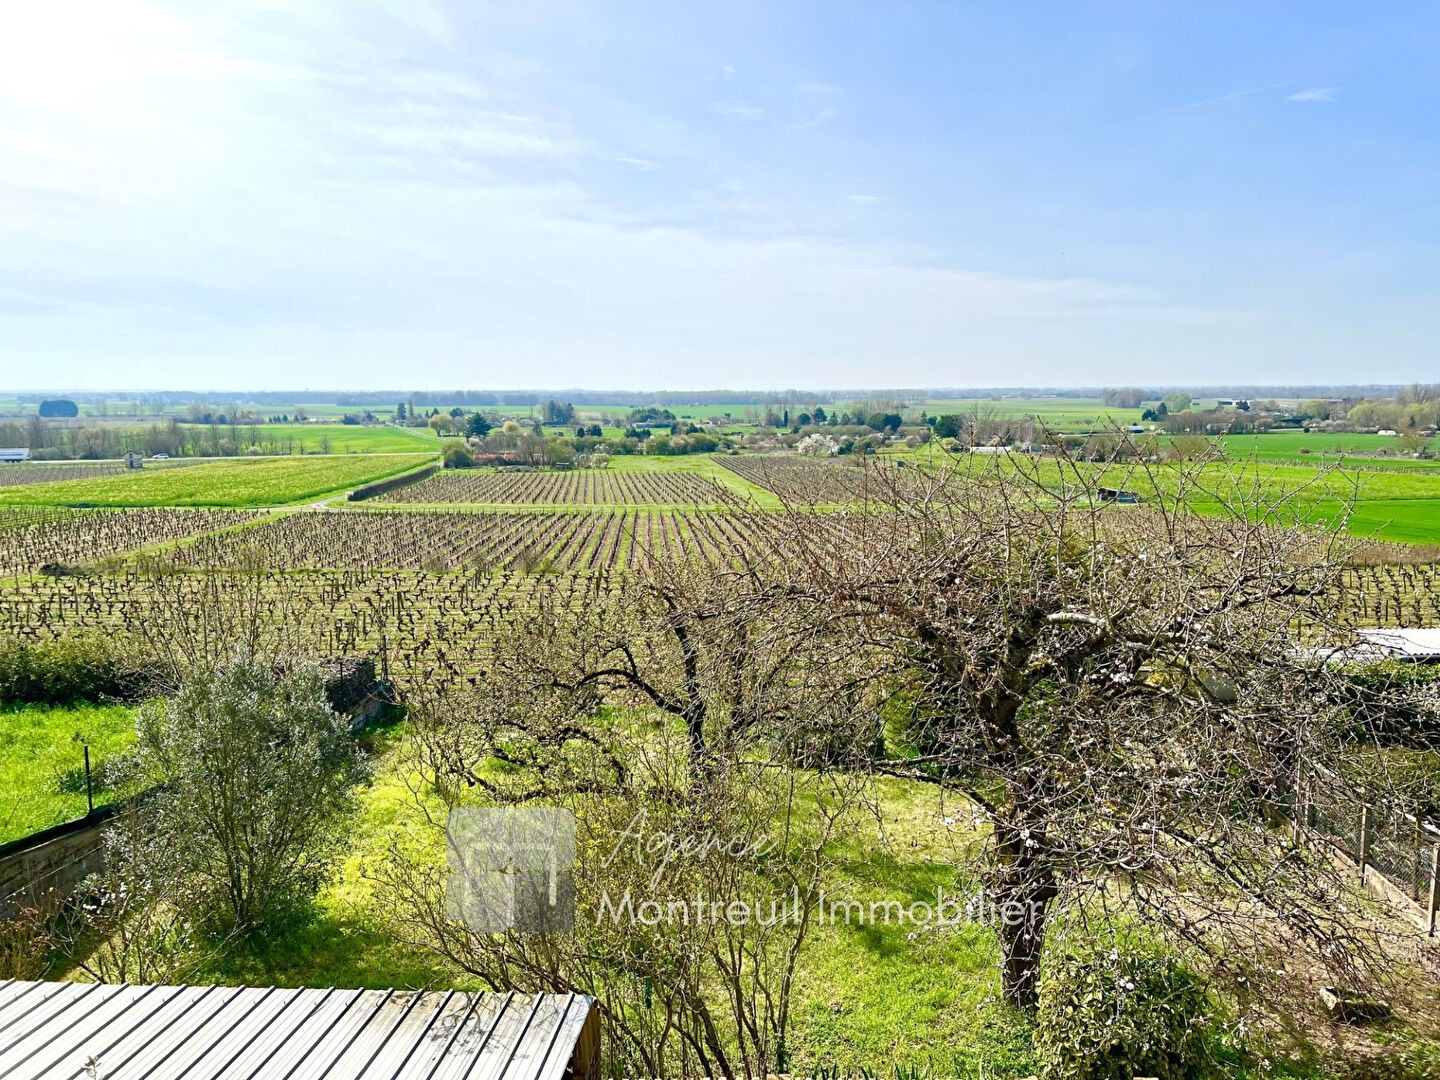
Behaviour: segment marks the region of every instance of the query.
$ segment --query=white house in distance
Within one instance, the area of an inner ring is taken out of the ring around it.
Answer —
[[[29,457],[30,452],[29,448],[0,448],[0,463],[15,463],[27,461]]]

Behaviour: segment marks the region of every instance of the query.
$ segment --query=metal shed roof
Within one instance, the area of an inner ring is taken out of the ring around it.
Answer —
[[[1426,662],[1432,662],[1440,658],[1440,628],[1398,628],[1394,629],[1371,629],[1358,631],[1358,635],[1363,641],[1395,658]]]
[[[593,1075],[594,1033],[593,999],[580,996],[374,990],[92,984],[15,981],[0,982],[0,1079],[165,1078],[277,1078],[344,1080],[367,1078],[455,1080],[562,1080],[574,1058],[576,1076]]]

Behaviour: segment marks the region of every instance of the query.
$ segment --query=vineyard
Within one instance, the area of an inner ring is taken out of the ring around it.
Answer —
[[[858,467],[854,464],[784,455],[721,457],[719,462],[747,482],[770,491],[787,502],[804,505],[841,504],[863,501],[873,466]]]
[[[93,478],[122,472],[126,467],[121,463],[112,461],[57,464],[38,464],[0,465],[0,487],[12,487],[30,484]]]
[[[673,506],[717,506],[733,503],[736,496],[727,487],[700,476],[685,473],[629,472],[587,469],[558,472],[507,472],[447,471],[380,497],[375,501],[390,503],[429,504],[461,503],[495,505],[607,506],[626,507]]]
[[[46,566],[90,565],[137,549],[231,527],[256,519],[254,511],[157,509],[71,511],[45,508],[0,509],[0,576],[30,576]]]
[[[382,653],[384,668],[401,684],[417,678],[444,656],[473,671],[482,666],[499,626],[533,608],[538,586],[560,589],[560,600],[581,604],[613,589],[613,578],[608,573],[544,575],[514,571],[446,573],[394,570],[332,569],[311,571],[257,570],[235,573],[160,573],[153,567],[132,567],[115,573],[0,582],[0,633],[24,641],[46,640],[74,633],[119,634],[181,620],[201,621],[209,611],[251,609],[289,648],[315,655]]]
[[[398,679],[410,678],[442,653],[480,664],[497,623],[527,609],[541,581],[583,602],[652,555],[690,559],[711,567],[731,563],[737,553],[763,553],[778,518],[742,496],[744,490],[822,506],[826,532],[838,546],[852,542],[843,505],[863,500],[877,488],[924,481],[920,471],[877,462],[860,467],[796,456],[721,457],[685,470],[645,466],[566,472],[443,471],[363,503],[364,509],[266,511],[169,507],[81,510],[37,501],[0,510],[0,631],[35,640],[79,630],[129,632],[156,620],[182,620],[241,596],[263,596],[263,618],[286,631],[297,646],[323,653],[384,649]],[[412,471],[432,459],[395,455],[221,462],[150,474],[143,480],[199,497],[201,483],[236,499],[293,500],[296,492],[385,479]],[[1384,561],[1348,567],[1339,583],[1347,616],[1362,626],[1440,624],[1440,563]],[[133,474],[30,485],[27,490],[76,484],[94,498],[96,487],[137,483]],[[717,482],[720,465],[737,480]],[[423,509],[423,503],[474,504]]]
[[[713,566],[738,546],[746,545],[754,526],[726,513],[699,511],[685,514],[657,511],[607,511],[592,513],[553,513],[364,511],[341,513],[297,513],[279,517],[252,528],[208,536],[173,551],[168,557],[172,566],[199,569],[258,565],[283,569],[353,568],[357,569],[488,570],[571,572],[625,570],[650,554],[701,559]]]
[[[1357,566],[1344,570],[1340,586],[1347,617],[1362,625],[1419,627],[1440,625],[1440,563]]]

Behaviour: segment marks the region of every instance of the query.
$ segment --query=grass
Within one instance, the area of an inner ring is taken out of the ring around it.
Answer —
[[[218,435],[229,438],[232,432],[243,440],[255,434],[254,444],[267,454],[317,453],[328,454],[397,453],[435,451],[439,449],[439,441],[431,429],[387,426],[371,427],[333,423],[291,423],[283,424],[238,425],[233,429],[221,426]],[[202,440],[209,429],[206,425],[181,425]]]
[[[92,772],[96,781],[95,804],[101,806],[118,794],[105,784],[105,764],[128,748],[134,736],[134,708],[123,706],[90,706],[68,707],[16,706],[0,710],[0,842],[5,842],[84,815],[87,809],[84,766],[84,744],[90,744]]]
[[[280,505],[318,497],[407,471],[428,462],[430,455],[413,454],[222,459],[181,469],[143,469],[102,477],[0,488],[0,504],[78,506],[247,506]]]
[[[891,1064],[926,1069],[933,1075],[974,1075],[983,1063],[986,1077],[1019,1077],[1033,1072],[1028,1020],[999,1003],[995,942],[990,931],[970,925],[909,940],[907,926],[820,926],[803,960],[794,1005],[792,1044],[795,1072],[802,1075],[817,1067],[872,1068],[888,1074]],[[311,916],[232,953],[193,980],[257,985],[480,988],[472,977],[448,968],[434,957],[398,943],[363,871],[386,857],[392,845],[428,844],[443,858],[417,804],[395,731],[378,735],[379,767],[365,794],[351,849]],[[950,887],[954,876],[943,860],[939,806],[933,791],[901,781],[883,781],[878,788],[883,821],[855,830],[834,852],[839,869],[838,893],[864,901],[934,899],[936,887]]]
[[[978,408],[981,412],[999,418],[1033,417],[1054,432],[1067,433],[1106,429],[1118,425],[1127,425],[1139,422],[1144,408],[1129,409],[1106,406],[1098,399],[1055,397],[1051,398],[955,399],[929,399],[924,404],[926,415],[948,414],[966,414]]]
[[[1396,437],[1370,434],[1338,434],[1295,431],[1266,433],[1255,435],[1233,435],[1220,437],[1227,454],[1236,459],[1256,458],[1261,461],[1318,466],[1345,456],[1346,464],[1360,468],[1431,471],[1440,470],[1440,460],[1420,460],[1402,457],[1358,456],[1354,455],[1375,455],[1382,451],[1397,452]]]

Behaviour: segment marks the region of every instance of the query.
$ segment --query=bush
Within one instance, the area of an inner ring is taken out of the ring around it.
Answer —
[[[470,468],[473,464],[473,459],[468,449],[459,445],[453,445],[446,449],[443,458],[445,468],[452,469]]]
[[[48,642],[28,644],[13,640],[0,642],[0,704],[64,705],[138,700],[146,694],[150,681],[145,665],[134,657],[123,641],[97,635],[77,635]]]
[[[1047,1080],[1128,1080],[1135,1076],[1149,1076],[1164,1080],[1195,1080],[1206,1075],[1207,1045],[1215,1025],[1207,996],[1193,975],[1160,950],[1141,946],[1122,951],[1095,949],[1047,960],[1041,987],[1035,1042]]]
[[[354,786],[365,776],[366,764],[349,735],[347,719],[331,711],[321,674],[313,664],[287,664],[282,675],[256,657],[240,654],[223,666],[191,674],[176,697],[140,710],[135,765],[144,776],[165,786],[155,798],[154,820],[160,848],[174,864],[165,871],[188,883],[190,905],[213,930],[243,931],[275,922],[309,902],[331,871],[354,800]]]

